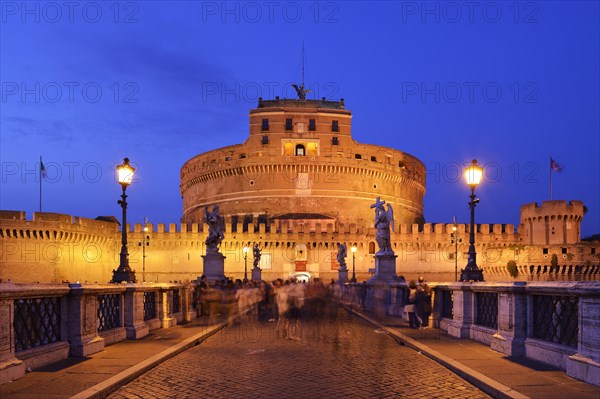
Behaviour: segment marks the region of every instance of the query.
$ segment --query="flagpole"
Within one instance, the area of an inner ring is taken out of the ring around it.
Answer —
[[[550,157],[550,201],[552,201],[552,172],[553,168],[552,161],[552,157]]]
[[[42,211],[42,179],[43,181],[42,172],[42,158],[40,155],[40,162],[39,166],[40,170],[39,175],[40,182],[39,189],[39,208],[40,214]]]

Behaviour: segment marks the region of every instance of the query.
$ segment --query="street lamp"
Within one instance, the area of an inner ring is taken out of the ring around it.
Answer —
[[[143,261],[142,277],[144,283],[146,282],[145,277],[145,258],[147,257],[146,252],[146,246],[149,246],[150,242],[150,236],[146,234],[148,232],[148,228],[146,224],[147,222],[147,217],[144,222],[143,229],[143,241],[138,243],[138,245],[142,247],[142,249],[143,257],[142,255]]]
[[[460,281],[484,281],[482,270],[478,268],[476,263],[475,238],[474,214],[476,205],[479,201],[474,194],[475,189],[482,179],[483,173],[483,168],[477,164],[477,160],[473,160],[471,165],[468,166],[465,171],[465,176],[467,183],[471,189],[470,202],[469,201],[470,211],[470,230],[469,241],[468,262],[466,268],[461,270]]]
[[[127,199],[126,190],[127,186],[131,184],[135,170],[129,163],[129,159],[124,157],[124,162],[116,167],[119,185],[120,184],[123,191],[121,197],[122,199],[118,201],[122,208],[122,245],[120,255],[120,261],[118,269],[113,271],[113,277],[112,282],[117,283],[124,282],[136,282],[135,276],[135,272],[130,269],[129,262],[129,256],[127,248],[127,225],[126,214],[127,206],[126,197]]]
[[[244,246],[243,248],[244,258],[244,278],[243,282],[246,283],[248,282],[247,273],[247,254],[249,249],[248,246]]]
[[[352,275],[351,282],[355,283],[357,280],[356,281],[355,270],[355,254],[357,250],[357,248],[354,244],[351,248],[352,256]]]
[[[455,246],[454,250],[455,266],[455,281],[458,281],[458,261],[457,257],[458,253],[458,242],[462,242],[462,238],[458,238],[457,228],[456,219],[452,228],[453,233],[451,233],[451,241]]]

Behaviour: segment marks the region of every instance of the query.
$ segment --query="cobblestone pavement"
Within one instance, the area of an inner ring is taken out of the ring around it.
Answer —
[[[202,343],[165,362],[112,394],[111,399],[132,398],[362,398],[489,398],[486,394],[427,357],[398,344],[388,335],[342,309],[332,308],[326,318],[302,318],[302,338],[300,342],[276,337],[275,323],[258,322],[251,316],[241,323],[228,327]]]

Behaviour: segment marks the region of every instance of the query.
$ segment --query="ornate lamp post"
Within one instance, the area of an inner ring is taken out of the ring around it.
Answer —
[[[357,250],[357,247],[353,245],[351,248],[352,256],[352,275],[351,282],[355,283],[357,280],[356,281],[355,270],[355,254]]]
[[[476,205],[479,201],[474,194],[474,190],[480,182],[483,175],[483,168],[477,164],[477,160],[473,160],[471,165],[466,168],[465,175],[467,183],[471,189],[470,202],[469,201],[470,211],[470,230],[469,241],[468,262],[466,268],[461,270],[461,274],[460,281],[484,281],[482,270],[478,268],[476,263],[475,238],[474,214]]]
[[[146,282],[145,277],[145,258],[147,257],[146,252],[146,246],[149,246],[150,242],[150,236],[146,234],[148,232],[148,228],[146,224],[147,222],[147,217],[144,222],[143,229],[143,235],[144,233],[143,241],[138,243],[138,245],[142,247],[142,249],[143,257],[142,255],[143,261],[142,278],[144,283]]]
[[[247,254],[249,249],[248,246],[244,246],[243,248],[244,258],[244,278],[243,282],[246,283],[248,282],[247,271]]]
[[[124,281],[129,282],[136,282],[135,276],[135,272],[130,269],[129,262],[129,256],[127,248],[127,225],[126,214],[127,206],[126,197],[127,199],[126,190],[127,186],[131,184],[135,170],[129,163],[129,159],[124,157],[124,163],[116,166],[119,184],[121,184],[123,191],[121,197],[123,199],[118,201],[122,208],[122,245],[120,255],[120,263],[118,269],[113,271],[113,277],[112,282],[119,283]]]

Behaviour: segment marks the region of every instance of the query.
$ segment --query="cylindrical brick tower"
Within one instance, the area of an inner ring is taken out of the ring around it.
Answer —
[[[537,203],[526,204],[521,207],[520,217],[523,228],[523,243],[533,245],[550,245],[573,244],[580,242],[580,226],[584,212],[584,204],[580,201],[571,201],[567,204],[565,200],[556,200],[552,201],[544,201],[540,207]]]
[[[278,99],[259,101],[258,108],[250,110],[250,135],[244,143],[221,148],[198,155],[185,163],[181,170],[180,192],[183,199],[183,223],[202,223],[205,206],[218,204],[224,216],[253,217],[272,219],[333,219],[338,222],[349,223],[373,219],[374,213],[370,206],[377,196],[393,205],[396,224],[423,222],[423,197],[425,193],[425,166],[419,159],[401,151],[387,147],[357,143],[351,136],[351,112],[344,107],[344,101],[308,100]]]

